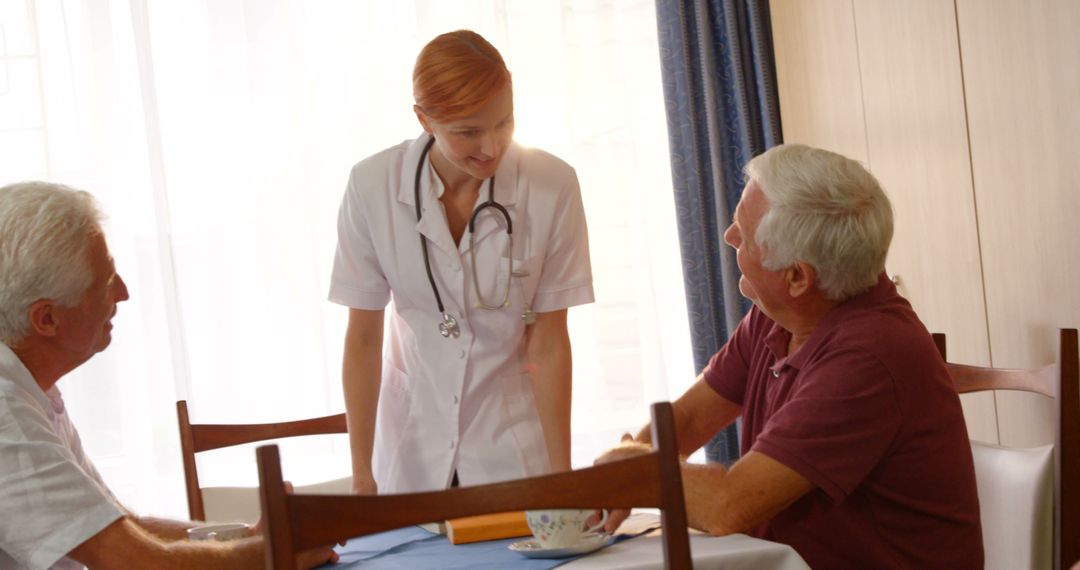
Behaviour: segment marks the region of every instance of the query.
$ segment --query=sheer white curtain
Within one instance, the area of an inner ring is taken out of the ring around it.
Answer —
[[[343,411],[339,373],[346,310],[325,300],[336,236],[336,213],[350,166],[361,158],[420,132],[411,108],[411,67],[420,47],[438,33],[460,28],[476,29],[500,49],[514,74],[517,141],[551,151],[577,167],[588,217],[597,303],[569,311],[574,355],[574,464],[580,466],[647,419],[648,403],[680,395],[693,376],[676,235],[653,1],[503,1],[151,0],[0,0],[0,183],[32,178],[58,181],[92,191],[108,215],[108,241],[133,297],[118,310],[112,347],[60,383],[84,442],[118,496],[139,511],[185,515],[174,401],[187,398],[196,421],[227,422],[284,420]],[[285,444],[285,475],[298,483],[348,474],[348,443],[341,437]],[[246,450],[214,452],[199,465],[204,484],[254,484],[253,454]]]

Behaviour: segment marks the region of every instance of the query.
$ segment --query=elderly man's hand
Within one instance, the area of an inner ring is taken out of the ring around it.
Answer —
[[[619,445],[607,451],[594,461],[595,466],[611,462],[630,458],[646,454],[652,451],[651,445],[635,441],[630,434],[624,434]],[[614,533],[631,512],[627,509],[611,509],[603,530],[608,533]],[[591,519],[588,524],[596,524]]]
[[[649,444],[635,441],[630,434],[623,434],[621,443],[617,446],[607,451],[593,462],[597,465],[630,458],[646,454],[652,452],[652,446]]]
[[[336,563],[340,557],[335,550],[330,546],[314,548],[297,554],[297,563],[298,567],[305,570],[317,567],[327,563]],[[255,525],[252,526],[249,531],[252,536],[263,535],[265,528],[265,515],[262,515]],[[292,494],[294,491],[294,485],[289,481],[283,481],[286,494]],[[347,543],[344,541],[337,543],[342,546]]]
[[[338,562],[339,558],[338,553],[329,547],[316,548],[297,554],[297,566],[304,570],[309,570],[323,565],[328,563],[332,564]]]
[[[265,521],[266,515],[262,514],[257,522],[249,528],[249,536],[258,536],[263,534],[265,527]],[[286,494],[292,494],[294,491],[294,485],[289,481],[283,481]]]

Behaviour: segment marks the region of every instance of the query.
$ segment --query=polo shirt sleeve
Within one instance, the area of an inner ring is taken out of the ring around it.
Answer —
[[[0,549],[27,568],[48,568],[64,557],[72,550],[124,515],[123,511],[102,486],[80,467],[71,452],[56,436],[40,410],[21,400],[0,396]]]
[[[790,397],[770,418],[752,448],[784,464],[801,474],[838,502],[850,494],[886,454],[898,435],[901,424],[901,414],[892,378],[882,363],[871,354],[855,350],[836,352],[816,362],[805,370],[786,372],[801,374]]]
[[[744,405],[747,382],[753,350],[752,346],[755,341],[755,329],[767,329],[767,323],[762,322],[765,316],[754,306],[749,313],[740,321],[726,343],[712,357],[702,372],[705,382],[718,394],[732,403]]]
[[[358,309],[373,310],[383,309],[389,302],[391,293],[389,284],[378,260],[374,241],[379,237],[373,235],[373,229],[368,217],[370,213],[365,200],[364,191],[365,176],[362,168],[366,164],[362,162],[352,170],[345,194],[339,209],[338,222],[338,242],[334,260],[329,296],[331,302]]]
[[[532,309],[538,312],[548,312],[593,302],[594,298],[587,227],[579,183],[572,168],[567,175],[567,181],[555,203],[554,225],[549,236],[549,244],[544,258],[542,271],[532,302]]]

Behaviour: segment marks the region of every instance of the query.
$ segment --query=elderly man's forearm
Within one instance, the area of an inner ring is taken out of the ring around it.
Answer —
[[[683,463],[682,469],[684,492],[687,510],[688,522],[691,527],[715,536],[749,532],[753,527],[752,522],[738,507],[738,502],[729,500],[731,494],[724,491],[724,480],[727,474],[723,466],[710,464],[706,465]]]

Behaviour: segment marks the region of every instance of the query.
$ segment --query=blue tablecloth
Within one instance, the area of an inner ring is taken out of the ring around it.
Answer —
[[[507,548],[512,543],[525,538],[516,538],[457,545],[451,545],[447,537],[427,531],[419,527],[408,527],[350,540],[344,547],[336,547],[341,559],[336,565],[327,565],[320,567],[329,570],[343,570],[355,568],[364,570],[419,569],[466,570],[503,569],[509,567],[526,570],[546,570],[566,563],[576,558],[544,559],[528,558]],[[637,536],[642,533],[616,535],[616,542]]]

